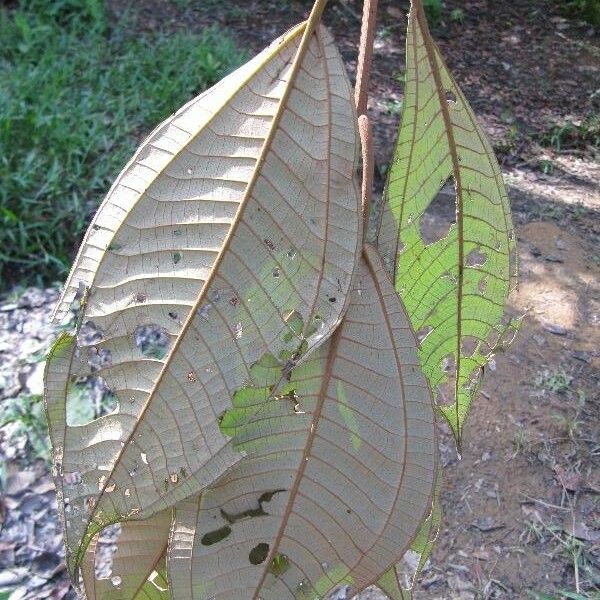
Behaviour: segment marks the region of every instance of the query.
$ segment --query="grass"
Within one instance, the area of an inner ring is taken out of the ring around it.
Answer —
[[[139,36],[127,21],[111,25],[102,0],[22,0],[16,9],[0,8],[0,179],[0,286],[5,290],[15,284],[49,284],[64,278],[90,216],[139,141],[157,124],[190,98],[211,85],[238,65],[244,58],[225,31],[213,28],[197,33],[149,33]]]
[[[546,523],[539,515],[532,520],[527,521],[524,529],[520,536],[520,541],[526,545],[531,544],[548,545],[547,551],[553,556],[559,557],[569,565],[573,573],[575,590],[561,590],[556,593],[530,592],[530,597],[536,600],[561,600],[565,599],[580,600],[596,600],[600,591],[594,582],[597,581],[597,573],[590,556],[591,548],[586,546],[585,542],[577,538],[565,530],[563,525],[554,522]]]
[[[562,12],[568,17],[581,19],[597,27],[600,27],[600,2],[597,0],[567,0],[561,3]]]
[[[22,394],[17,397],[5,400],[0,406],[0,427],[6,432],[7,426],[12,425],[8,441],[13,445],[21,445],[26,456],[30,459],[42,458],[47,461],[49,454],[49,446],[48,433],[45,414],[41,395]],[[20,439],[23,443],[19,444]]]
[[[574,378],[563,369],[559,369],[552,371],[545,368],[536,378],[535,383],[537,387],[554,393],[563,394],[570,390],[571,384]]]
[[[541,143],[543,146],[550,147],[557,151],[557,152],[589,148],[600,148],[600,114],[596,113],[590,113],[583,119],[579,121],[566,121],[563,123],[552,125],[541,137]]]

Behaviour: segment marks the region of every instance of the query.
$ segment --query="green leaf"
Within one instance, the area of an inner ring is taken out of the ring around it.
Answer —
[[[500,170],[491,148],[468,103],[449,72],[429,32],[421,2],[413,1],[408,23],[406,82],[403,115],[386,192],[386,201],[378,236],[378,246],[395,278],[395,283],[421,341],[420,357],[441,412],[448,421],[459,444],[464,421],[478,386],[484,364],[506,341],[515,326],[505,315],[505,302],[515,277],[516,255],[514,234],[509,205]],[[448,179],[455,181],[455,220],[445,237],[438,239],[423,232],[427,211]]]

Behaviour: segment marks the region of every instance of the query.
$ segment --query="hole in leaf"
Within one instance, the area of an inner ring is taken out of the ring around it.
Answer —
[[[282,337],[283,341],[287,343],[291,341],[302,337],[304,326],[304,321],[302,315],[297,311],[291,309],[284,317],[288,330]]]
[[[440,189],[433,200],[428,205],[419,220],[419,231],[424,244],[429,245],[447,237],[456,218],[456,194],[454,186],[454,178],[451,176],[440,183]]]
[[[440,276],[449,280],[453,285],[457,285],[458,283],[458,279],[457,275],[449,271],[446,271]]]
[[[70,485],[79,485],[82,481],[82,477],[80,471],[75,471],[73,472],[65,472],[63,476],[65,484]]]
[[[329,297],[329,299],[328,299],[330,303],[334,303],[336,302],[336,298],[334,297]]]
[[[456,374],[456,363],[454,355],[450,354],[443,358],[441,364],[441,368],[444,373],[452,374]]]
[[[224,526],[216,530],[206,533],[201,539],[201,543],[206,546],[209,546],[219,542],[225,539],[230,535],[232,530],[229,526]]]
[[[171,319],[176,320],[178,319],[178,314],[175,312],[169,312],[168,315]]]
[[[426,338],[433,330],[433,326],[426,326],[422,328],[415,332],[415,334],[419,343],[422,343]]]
[[[437,386],[436,395],[436,403],[439,405],[446,405],[453,404],[455,400],[456,365],[456,361],[453,354],[450,354],[442,359],[440,366],[442,371],[446,378],[441,384]]]
[[[139,325],[134,331],[134,340],[137,347],[145,357],[158,359],[162,359],[166,355],[170,341],[167,331],[163,328],[155,324]]]
[[[465,265],[469,267],[476,267],[483,266],[487,260],[487,255],[481,252],[480,248],[475,248],[469,252],[465,259]]]
[[[472,336],[465,336],[461,341],[461,352],[463,355],[468,357],[473,356],[476,350],[479,343],[478,339]]]
[[[211,306],[210,304],[205,304],[199,308],[198,311],[198,316],[204,320],[207,321]]]
[[[90,346],[100,343],[104,338],[104,334],[100,328],[92,321],[87,321],[82,324],[77,335],[78,346]]]
[[[250,508],[238,513],[229,513],[223,508],[220,509],[221,516],[230,524],[234,524],[235,522],[249,518],[253,518],[265,516],[269,513],[264,509],[263,504],[268,503],[272,500],[273,496],[284,491],[283,488],[271,491],[265,492],[258,498],[258,507],[254,508]]]
[[[280,269],[276,267],[277,268],[274,268],[272,272],[272,276],[275,278],[279,278],[281,274]]]
[[[120,585],[121,579],[117,573],[113,572],[113,564],[115,555],[117,551],[117,547],[122,533],[122,528],[120,524],[114,524],[107,527],[102,530],[98,537],[95,549],[95,553],[98,560],[96,564],[95,573],[97,579],[109,579],[112,577],[120,581],[114,585]]]
[[[481,368],[477,367],[470,373],[462,387],[466,392],[473,393],[478,387],[482,379],[483,375],[483,371]]]
[[[173,262],[174,264],[178,264],[181,260],[182,258],[182,254],[179,252],[174,252],[173,255]]]
[[[68,386],[66,402],[66,415],[67,425],[73,426],[86,425],[101,416],[107,414],[114,412],[119,407],[118,398],[112,391],[103,378],[95,375],[77,379]]]
[[[269,544],[265,543],[260,543],[250,550],[249,559],[250,563],[254,565],[258,565],[264,562],[268,556],[269,550]]]
[[[484,295],[486,291],[487,287],[487,277],[483,277],[479,280],[478,285],[478,289],[480,293],[480,294]]]
[[[243,326],[241,322],[238,322],[235,327],[235,337],[236,339],[240,339],[242,337],[243,333]]]
[[[112,354],[109,348],[101,348],[99,349],[93,346],[88,349],[88,363],[91,368],[92,372],[97,371],[112,364]]]
[[[145,303],[147,301],[148,297],[145,293],[141,292],[138,292],[133,295],[132,299],[132,303],[141,304],[141,303]]]
[[[445,94],[446,100],[449,104],[453,104],[456,103],[457,99],[455,94],[450,90],[446,90]]]
[[[494,348],[498,343],[501,335],[499,331],[495,329],[493,329],[489,334],[486,340],[486,342],[490,347]]]

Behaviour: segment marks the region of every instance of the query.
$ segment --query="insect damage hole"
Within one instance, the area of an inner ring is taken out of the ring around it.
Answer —
[[[453,224],[455,224],[456,216],[456,194],[454,180],[452,175],[445,180],[441,181],[439,191],[426,208],[419,220],[419,230],[423,243],[427,246],[435,243],[447,237]]]
[[[475,353],[479,345],[479,341],[476,337],[472,336],[464,336],[461,341],[461,355],[468,357],[472,357]]]
[[[446,100],[448,104],[453,105],[451,104],[456,104],[457,98],[455,93],[450,90],[446,90],[445,95]]]
[[[117,586],[121,584],[121,578],[117,573],[113,572],[113,563],[120,537],[122,533],[122,528],[120,524],[114,524],[103,529],[98,538],[95,551],[97,559],[95,565],[95,575],[97,579],[113,579],[112,585]]]
[[[250,563],[254,565],[258,565],[264,562],[268,556],[269,550],[269,544],[265,543],[259,543],[250,551],[249,555],[249,559]]]
[[[78,426],[87,425],[99,417],[116,411],[119,407],[118,398],[108,385],[105,379],[95,374],[91,374],[80,378],[77,378],[68,385],[66,400],[66,421],[68,426]]]
[[[484,265],[488,258],[486,254],[482,252],[480,248],[478,247],[469,252],[465,259],[465,265],[468,267],[479,267]]]
[[[416,331],[415,334],[419,343],[422,344],[426,338],[430,335],[433,330],[433,326],[427,325]]]
[[[453,404],[455,400],[455,389],[457,373],[456,362],[455,356],[453,354],[449,354],[442,359],[440,366],[445,379],[437,386],[436,393],[436,405],[445,406]]]
[[[148,358],[163,359],[167,353],[170,341],[169,335],[165,329],[155,324],[139,325],[134,331],[134,339],[136,347],[140,350],[143,355]]]
[[[202,536],[201,541],[202,545],[209,546],[219,542],[225,539],[230,535],[232,530],[229,526],[224,526],[216,530],[209,532]]]
[[[88,320],[81,325],[77,335],[77,342],[80,347],[88,346],[92,346],[103,341],[105,337],[104,332],[92,321]]]

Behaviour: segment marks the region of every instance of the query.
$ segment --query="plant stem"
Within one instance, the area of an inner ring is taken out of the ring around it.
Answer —
[[[316,0],[311,10],[311,12],[307,21],[306,30],[308,39],[310,39],[313,31],[315,30],[319,23],[328,0]]]
[[[359,136],[360,135],[362,154],[362,185],[361,189],[363,222],[363,242],[366,240],[368,231],[374,168],[374,153],[372,135],[372,131],[369,119],[364,113],[358,117]]]
[[[374,42],[378,0],[364,0],[363,11],[357,68],[355,94],[355,100],[358,116],[366,114],[368,97],[368,90]]]
[[[378,0],[364,0],[357,66],[355,93],[355,101],[358,117],[358,124],[361,143],[362,159],[362,186],[363,242],[366,240],[368,232],[374,169],[374,155],[372,131],[369,119],[367,115],[368,91],[375,33]]]

